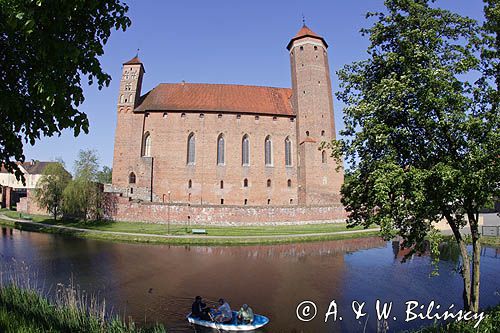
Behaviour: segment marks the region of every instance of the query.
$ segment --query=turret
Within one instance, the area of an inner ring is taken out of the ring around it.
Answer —
[[[297,34],[291,39],[287,46],[290,53],[292,84],[293,96],[292,101],[297,117],[298,171],[298,194],[299,204],[313,205],[318,204],[327,204],[338,200],[339,189],[343,179],[343,174],[335,171],[336,165],[328,151],[319,151],[319,146],[322,141],[329,141],[335,138],[335,130],[332,91],[327,51],[328,45],[324,38],[315,33],[304,24]]]
[[[137,106],[141,93],[143,75],[145,72],[144,67],[137,55],[135,57],[128,61],[123,64],[122,75],[120,83],[120,90],[119,95],[118,106],[132,106],[133,109]]]

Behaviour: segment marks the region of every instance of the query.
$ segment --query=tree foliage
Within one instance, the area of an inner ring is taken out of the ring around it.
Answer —
[[[112,169],[107,166],[103,166],[101,170],[101,171],[98,172],[97,177],[97,181],[100,183],[104,184],[108,184],[112,182]]]
[[[63,202],[63,193],[66,187],[71,180],[71,175],[65,170],[63,165],[57,162],[49,164],[45,169],[42,176],[38,182],[35,192],[35,197],[39,206],[46,209],[53,217],[57,221],[57,217],[61,215],[61,211]]]
[[[104,200],[103,195],[103,190],[98,182],[99,174],[99,159],[95,150],[79,150],[78,158],[75,162],[75,175],[74,180],[70,182],[64,191],[64,202],[63,206],[64,214],[68,216],[85,220],[90,219],[95,220],[100,218],[103,213],[102,209]]]
[[[479,293],[479,253],[478,210],[493,196],[499,196],[500,168],[498,161],[500,154],[498,93],[498,8],[497,1],[487,1],[486,15],[487,23],[482,28],[473,20],[434,6],[431,0],[385,0],[386,12],[366,14],[374,23],[370,28],[361,30],[364,36],[369,36],[368,59],[345,66],[339,73],[341,89],[337,96],[347,105],[344,109],[345,130],[341,133],[345,138],[332,142],[333,154],[339,158],[345,156],[349,165],[348,175],[342,189],[342,201],[350,215],[348,221],[352,225],[368,226],[373,223],[380,225],[383,235],[388,238],[398,235],[403,237],[405,246],[421,249],[424,239],[432,229],[432,223],[446,218],[461,248],[464,283],[464,303],[466,308],[477,310]],[[474,266],[471,274],[469,257],[464,240],[459,230],[468,223],[472,232]]]
[[[0,123],[0,161],[10,171],[15,171],[18,178],[23,177],[14,161],[24,161],[23,142],[34,144],[42,135],[49,136],[60,134],[63,129],[73,129],[75,137],[83,130],[87,134],[89,125],[86,115],[77,109],[84,100],[83,91],[81,86],[83,78],[87,78],[89,84],[97,83],[99,89],[110,84],[111,77],[102,70],[99,59],[103,54],[103,49],[113,29],[124,30],[131,24],[126,14],[128,6],[117,0],[0,0],[0,115],[2,119]]]

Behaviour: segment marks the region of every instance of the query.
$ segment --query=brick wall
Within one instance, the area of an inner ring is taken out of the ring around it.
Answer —
[[[40,215],[49,215],[49,213],[46,209],[39,207],[35,199],[33,190],[28,190],[27,192],[27,196],[25,197],[20,198],[20,199],[16,206],[16,210],[19,212],[27,214]]]
[[[215,224],[220,225],[248,225],[283,224],[320,223],[335,222],[343,222],[347,216],[343,207],[339,205],[327,206],[225,206],[217,205],[209,206],[178,204],[146,203],[134,202],[124,197],[113,196],[113,203],[108,204],[108,217],[122,221],[138,221],[156,223],[170,223],[182,224],[187,223],[205,225]]]

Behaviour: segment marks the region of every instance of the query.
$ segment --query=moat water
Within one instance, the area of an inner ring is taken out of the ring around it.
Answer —
[[[404,253],[398,249],[398,242],[386,242],[378,238],[369,238],[289,245],[213,247],[197,246],[171,246],[115,243],[28,232],[3,228],[0,240],[0,253],[1,269],[4,277],[11,271],[23,266],[29,267],[30,278],[50,293],[58,283],[68,284],[71,280],[81,289],[99,296],[120,315],[130,316],[136,321],[146,325],[156,322],[162,323],[172,332],[201,332],[201,328],[189,326],[185,319],[194,295],[202,295],[205,299],[213,301],[224,296],[235,309],[246,302],[258,313],[270,317],[270,324],[260,332],[375,332],[377,325],[375,305],[377,299],[383,302],[393,302],[390,318],[387,323],[390,332],[414,328],[430,323],[417,320],[405,322],[406,301],[415,300],[426,305],[433,300],[446,310],[453,303],[456,310],[461,308],[462,279],[456,271],[458,266],[456,251],[444,251],[439,266],[439,277],[429,277],[432,270],[429,255],[415,256],[401,264]],[[480,303],[482,308],[500,303],[500,248],[486,248],[482,250],[481,287]],[[313,301],[317,307],[317,316],[309,322],[298,321],[296,313],[297,305],[305,300]],[[356,320],[350,304],[355,301],[367,303],[363,309],[368,315]],[[331,300],[337,303],[338,314],[336,322],[331,315],[328,322],[323,322]]]

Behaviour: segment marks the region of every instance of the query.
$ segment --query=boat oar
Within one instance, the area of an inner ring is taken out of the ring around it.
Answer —
[[[214,318],[212,314],[209,312],[208,313],[209,315],[211,320],[215,323],[215,327],[219,333],[221,332],[219,328],[217,327],[217,323]]]

